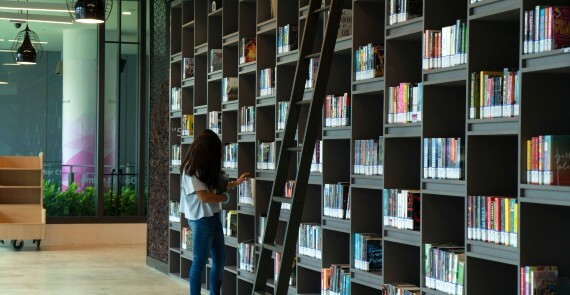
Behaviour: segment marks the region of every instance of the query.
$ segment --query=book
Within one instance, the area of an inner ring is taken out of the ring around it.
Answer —
[[[375,45],[370,43],[365,46],[360,46],[359,49],[355,50],[355,80],[364,80],[384,76],[384,45]]]
[[[184,114],[182,117],[182,131],[181,135],[184,136],[193,136],[194,134],[194,116],[192,115]]]
[[[322,259],[322,229],[320,224],[316,223],[301,223],[299,227],[299,235],[298,241],[299,255],[307,256],[312,257],[318,259]]]
[[[244,106],[240,108],[240,132],[245,133],[254,132],[255,130],[255,114],[256,110],[255,106]]]
[[[238,203],[241,204],[246,204],[250,205],[255,206],[255,179],[253,178],[246,178],[238,187]]]
[[[316,77],[320,59],[318,57],[314,57],[309,60],[309,71],[307,79],[305,85],[305,89],[310,89],[314,88],[316,81]]]
[[[421,288],[415,285],[407,283],[393,283],[391,284],[382,284],[381,289],[382,295],[419,295],[421,292]]]
[[[239,52],[240,54],[240,61],[239,59],[240,64],[248,63],[251,62],[256,61],[256,39],[254,38],[242,38],[240,42]]]
[[[401,123],[413,123],[422,121],[423,99],[423,83],[418,83],[416,84],[412,83],[402,82],[397,86],[388,88],[388,124]]]
[[[238,214],[236,210],[223,210],[222,214],[223,213],[225,212],[225,232],[226,236],[236,236],[237,234],[237,230]]]
[[[172,87],[171,90],[170,110],[173,111],[177,111],[181,110],[181,106],[182,98],[181,93],[182,95],[181,88],[177,87]]]
[[[463,295],[464,275],[465,253],[465,247],[449,244],[430,244],[426,243],[424,247],[425,284],[427,288],[454,295]]]
[[[269,68],[261,70],[260,69],[259,82],[259,96],[264,96],[273,95],[275,94],[275,90],[276,70],[275,68]]]
[[[286,198],[292,198],[293,196],[294,189],[295,185],[295,180],[287,180],[285,183],[284,191],[284,195],[282,195]],[[287,203],[282,203],[281,206],[281,210],[291,210],[291,204]]]
[[[388,8],[388,24],[391,25],[409,20],[415,18],[422,16],[423,6],[422,8],[423,1],[419,0],[389,0],[387,8]]]
[[[310,171],[312,173],[322,173],[323,153],[323,147],[322,142],[321,140],[317,140],[315,144],[315,148],[313,154]]]
[[[181,248],[184,250],[193,251],[193,247],[192,232],[190,227],[182,227],[181,232],[182,240],[181,244]]]
[[[385,189],[383,189],[383,222],[384,226],[392,227],[400,229],[413,230],[419,230],[421,221],[420,210],[421,196],[420,191],[415,190]]]
[[[262,244],[263,242],[265,230],[266,229],[267,217],[266,215],[260,214],[259,218],[258,229],[258,243]]]
[[[183,80],[188,79],[194,77],[195,62],[193,57],[191,58],[183,58],[182,61],[182,65],[183,73],[182,77]]]
[[[444,27],[440,30],[425,30],[423,38],[423,55],[422,66],[423,70],[442,68],[454,66],[467,63],[467,44],[465,44],[465,38],[467,31],[467,25],[465,20],[458,19],[454,25]]]
[[[520,268],[520,295],[550,295],[559,294],[559,274],[557,266],[526,266]]]
[[[340,182],[336,184],[325,184],[323,190],[323,215],[329,217],[341,219],[349,219],[347,214],[350,195],[350,184],[346,182]]]
[[[463,140],[460,138],[424,138],[423,145],[423,155],[424,159],[423,164],[423,177],[430,179],[463,179],[464,157]]]
[[[226,143],[224,147],[223,158],[222,167],[228,169],[237,169],[238,161],[237,163],[238,144],[236,143]]]
[[[570,6],[545,6],[537,5],[533,10],[525,11],[523,17],[523,54],[537,53],[550,51],[562,48],[570,47],[570,30],[566,29],[570,20]]]
[[[351,101],[350,96],[346,93],[342,96],[327,95],[325,99],[325,127],[337,127],[350,126],[351,118],[350,119],[351,110],[350,112]]]
[[[298,26],[289,24],[286,25],[278,28],[277,45],[277,54],[286,53],[298,49]]]
[[[276,282],[278,279],[281,268],[282,254],[278,252],[274,252],[275,257],[274,260],[274,281]],[[291,286],[295,286],[296,284],[296,262],[297,258],[295,257],[293,260],[291,267],[291,273],[289,281],[289,285]]]
[[[383,248],[382,247],[382,235],[378,233],[354,233],[354,268],[365,271],[381,271],[382,269]]]
[[[222,60],[223,62],[222,55],[222,49],[211,49],[209,53],[209,65],[210,73],[213,72],[222,70]]]
[[[256,255],[255,251],[256,247],[253,241],[247,241],[238,244],[238,251],[239,263],[238,268],[252,273],[255,272],[256,259]]]
[[[172,222],[180,222],[181,220],[181,215],[179,210],[180,206],[180,204],[179,202],[169,201],[169,221]]]
[[[233,100],[237,100],[238,98],[238,85],[239,85],[237,77],[224,77],[222,80],[222,102],[227,102]]]
[[[383,175],[383,158],[384,154],[383,150],[384,140],[382,136],[378,139],[362,140],[354,140],[354,174],[361,175]]]
[[[277,130],[285,130],[285,128],[286,120],[289,108],[289,102],[287,101],[283,101],[276,103],[278,104],[277,109]]]
[[[518,247],[518,200],[513,197],[485,196],[468,196],[467,225],[467,238],[470,240],[477,240],[485,242],[499,244],[514,247]]]
[[[208,129],[212,130],[215,134],[221,135],[222,129],[222,112],[220,111],[212,111],[208,113]]]
[[[485,119],[507,117],[514,117],[519,116],[520,72],[516,69],[504,68],[502,72],[496,71],[490,71],[472,72],[470,76],[469,119]]]
[[[171,166],[175,167],[179,167],[181,164],[181,146],[179,145],[172,145],[171,148]]]
[[[528,184],[551,185],[559,185],[566,186],[570,185],[570,135],[541,135],[533,137],[526,141],[526,148],[527,170],[526,176]]]
[[[264,142],[258,141],[257,157],[257,161],[256,170],[275,170],[276,166],[276,142]]]

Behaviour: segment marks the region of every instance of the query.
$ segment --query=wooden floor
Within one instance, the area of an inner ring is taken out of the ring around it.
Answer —
[[[15,252],[5,245],[0,247],[0,294],[59,294],[95,294],[99,295],[108,294],[189,294],[189,289],[187,283],[177,280],[146,266],[146,250],[144,245],[138,246],[94,246],[72,247],[42,247],[41,251],[37,251],[28,242],[21,252]]]

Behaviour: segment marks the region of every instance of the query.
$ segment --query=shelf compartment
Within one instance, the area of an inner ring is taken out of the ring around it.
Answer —
[[[420,233],[419,231],[407,230],[384,226],[383,231],[383,239],[387,241],[419,247],[421,243]]]
[[[173,119],[177,118],[181,118],[182,114],[181,110],[176,110],[178,111],[170,111],[170,118]]]
[[[206,43],[204,43],[195,47],[194,52],[195,55],[199,55],[206,54],[208,50],[208,44]]]
[[[276,100],[276,95],[269,95],[265,96],[258,96],[256,99],[256,106],[258,107],[275,106]]]
[[[423,30],[423,17],[419,17],[407,21],[392,25],[386,26],[386,40],[393,39],[400,39],[404,40],[417,39],[421,39]]]
[[[570,71],[570,48],[565,48],[541,53],[522,55],[522,72],[552,72],[556,73],[560,72],[569,73]]]
[[[230,236],[226,236],[224,237],[225,243],[225,245],[233,248],[237,248],[238,244],[237,239],[237,237]]]
[[[440,85],[447,85],[451,86],[456,85],[465,85],[468,77],[467,72],[467,65],[463,64],[464,65],[459,65],[440,69],[426,70],[423,71],[423,85],[431,85],[435,84]]]
[[[469,119],[467,122],[468,129],[467,134],[470,135],[514,135],[518,134],[519,128],[519,117],[513,117],[511,118],[505,118],[483,119]]]
[[[223,77],[222,70],[217,70],[219,71],[209,72],[208,75],[208,82],[215,81],[221,81],[221,80]]]
[[[238,109],[238,100],[231,100],[233,101],[222,102],[222,106],[221,107],[222,111],[237,111]]]
[[[185,88],[190,87],[194,87],[195,81],[195,79],[194,78],[190,78],[188,79],[182,80],[182,86],[180,87]]]
[[[207,105],[204,105],[200,106],[196,106],[194,109],[194,115],[206,115],[208,110],[208,106]]]
[[[380,94],[385,90],[384,77],[379,77],[370,79],[354,81],[352,83],[352,95],[363,94]]]
[[[421,129],[422,125],[421,121],[416,123],[396,124],[385,124],[385,137],[421,137],[422,131]]]
[[[268,20],[258,24],[257,27],[257,33],[260,34],[270,34],[274,35],[276,34],[277,24],[277,19],[275,18]]]
[[[516,0],[487,0],[469,5],[469,10],[468,14],[470,19],[491,18],[505,12],[510,12],[518,10],[520,7],[520,1]]]
[[[240,74],[251,74],[255,75],[256,71],[256,61],[251,62],[238,65],[239,73]]]
[[[180,63],[182,60],[182,53],[180,52],[172,55],[171,54],[170,61],[172,63]]]
[[[237,207],[238,213],[243,214],[254,216],[256,215],[254,206],[248,204],[244,204],[238,203]]]
[[[317,259],[312,257],[302,255],[298,255],[297,258],[297,265],[301,267],[319,272],[321,272],[322,268],[322,260]]]
[[[350,186],[354,188],[371,189],[378,190],[382,190],[384,187],[384,177],[381,175],[375,175],[371,176],[367,175],[353,175],[355,174],[351,175],[351,182]]]
[[[181,223],[179,222],[174,222],[170,221],[169,223],[169,227],[172,231],[173,230],[180,232],[181,230]]]
[[[294,65],[297,63],[298,59],[298,49],[284,53],[278,54],[277,57],[277,65]]]
[[[570,186],[548,186],[544,185],[520,184],[521,192],[519,200],[523,202],[542,204],[562,206],[570,206]]]
[[[422,193],[441,195],[461,197],[465,197],[466,193],[466,184],[464,180],[459,180],[437,179],[422,179]]]
[[[238,133],[238,142],[255,142],[256,140],[255,136],[256,136],[255,132],[251,132],[253,133]]]
[[[350,234],[351,232],[350,224],[350,220],[334,218],[323,216],[322,219],[322,228],[338,232],[341,232]]]
[[[466,243],[466,254],[471,257],[498,262],[500,263],[509,264],[517,266],[519,262],[519,252],[518,248],[502,245],[492,243],[488,243],[479,241],[467,240]]]
[[[239,32],[235,32],[222,37],[222,42],[223,46],[237,46],[239,42]]]
[[[366,286],[372,288],[379,290],[383,283],[382,271],[374,271],[368,272],[352,268],[351,271],[351,282]]]
[[[322,134],[323,139],[350,139],[351,137],[351,128],[352,127],[349,126],[345,127],[329,127],[323,128],[323,136]]]

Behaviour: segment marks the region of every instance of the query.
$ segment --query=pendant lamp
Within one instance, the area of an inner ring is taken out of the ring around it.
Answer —
[[[26,28],[18,33],[12,45],[13,56],[16,63],[24,65],[33,65],[37,63],[41,58],[43,51],[43,49],[40,43],[39,44],[40,40],[36,32],[30,30],[28,24],[26,24]]]
[[[66,0],[68,8],[69,9],[71,18],[76,22],[91,24],[97,24],[104,23],[108,18],[111,12],[113,4],[113,0]]]

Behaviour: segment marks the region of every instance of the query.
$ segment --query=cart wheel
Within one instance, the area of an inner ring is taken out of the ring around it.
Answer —
[[[24,241],[22,240],[13,240],[11,241],[12,247],[15,249],[13,250],[19,251],[23,248],[24,244]]]
[[[41,250],[40,249],[41,240],[37,239],[38,240],[33,240],[33,243],[36,244],[37,250]]]

